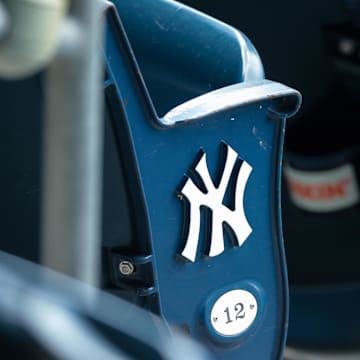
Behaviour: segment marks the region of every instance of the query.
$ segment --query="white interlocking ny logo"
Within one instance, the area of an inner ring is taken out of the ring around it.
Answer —
[[[210,241],[209,256],[212,257],[219,255],[224,251],[224,244],[223,223],[226,223],[233,231],[235,238],[234,245],[240,247],[245,241],[252,231],[245,216],[243,202],[246,184],[252,170],[252,167],[245,161],[243,161],[240,168],[234,171],[236,162],[239,160],[238,155],[229,145],[225,144],[226,148],[226,159],[222,175],[218,187],[215,186],[210,176],[206,161],[206,154],[203,152],[194,169],[197,174],[201,179],[206,189],[205,193],[189,176],[184,185],[179,192],[180,199],[184,195],[190,203],[190,217],[188,233],[186,243],[181,255],[194,263],[199,242],[201,217],[200,208],[202,206],[209,208],[212,212],[211,236]],[[235,179],[234,204],[234,210],[230,209],[223,204],[224,197],[228,187],[231,178]]]

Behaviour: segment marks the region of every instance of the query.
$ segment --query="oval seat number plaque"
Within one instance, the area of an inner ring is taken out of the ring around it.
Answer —
[[[249,328],[255,320],[258,310],[258,306],[256,298],[248,291],[238,289],[227,292],[220,297],[218,299],[214,304],[211,310],[210,315],[211,325],[218,334],[224,336],[236,336],[241,334]]]

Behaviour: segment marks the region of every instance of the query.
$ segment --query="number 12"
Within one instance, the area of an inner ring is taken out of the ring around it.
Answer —
[[[243,319],[245,317],[244,306],[242,303],[237,303],[234,307],[235,317],[235,321],[239,319]],[[228,306],[224,311],[226,314],[227,320],[225,324],[229,324],[229,323],[233,322],[230,311],[230,309]]]

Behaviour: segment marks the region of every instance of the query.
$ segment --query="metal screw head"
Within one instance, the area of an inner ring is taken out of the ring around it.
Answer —
[[[124,260],[120,262],[119,266],[119,270],[122,275],[126,275],[128,276],[134,273],[135,269],[134,265],[129,261]]]
[[[338,44],[338,48],[339,50],[342,55],[350,56],[350,55],[354,54],[354,53],[356,49],[356,43],[351,39],[341,39]]]

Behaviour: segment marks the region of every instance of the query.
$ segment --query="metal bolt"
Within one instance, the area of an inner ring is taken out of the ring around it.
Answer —
[[[356,47],[356,43],[353,40],[349,39],[341,39],[338,44],[338,48],[341,54],[344,55],[348,56],[352,55],[355,51]]]
[[[134,273],[135,269],[135,266],[129,261],[123,260],[125,261],[121,261],[119,265],[119,270],[122,275],[124,275],[128,276]]]

